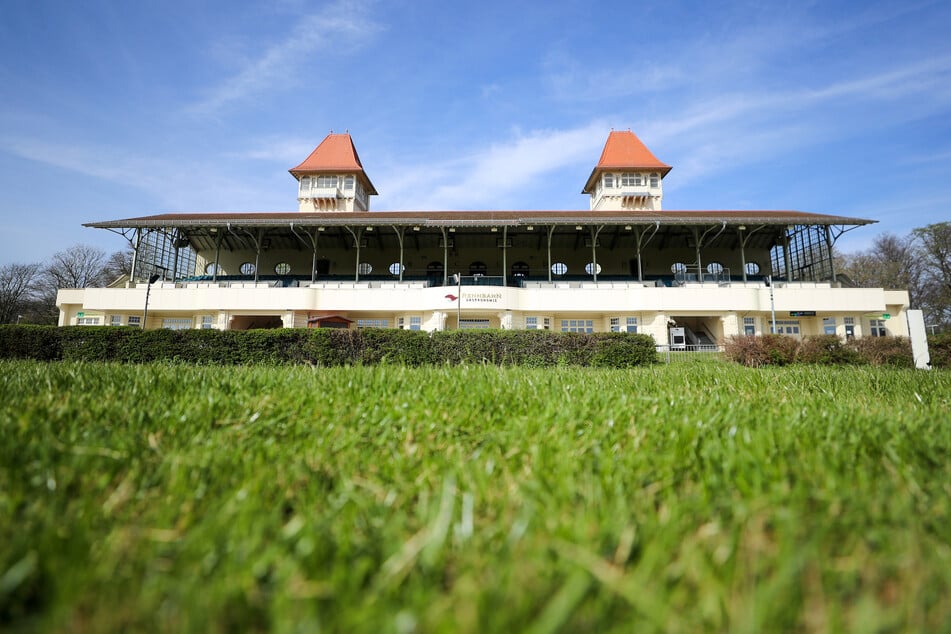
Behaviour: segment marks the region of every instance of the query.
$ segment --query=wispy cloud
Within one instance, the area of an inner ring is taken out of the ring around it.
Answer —
[[[312,152],[320,139],[309,134],[305,137],[265,137],[252,140],[244,150],[224,152],[223,157],[228,159],[266,161],[287,165],[288,169],[299,163]]]
[[[543,180],[545,176],[567,166],[580,165],[583,170],[592,168],[603,145],[609,127],[602,121],[594,121],[577,128],[554,130],[513,131],[509,137],[493,141],[486,147],[474,148],[449,162],[438,160],[412,166],[392,166],[376,179],[383,195],[380,204],[387,209],[409,208],[427,210],[474,209],[494,209],[510,207],[517,192]]]
[[[261,200],[262,194],[238,177],[230,177],[215,168],[215,158],[210,156],[198,161],[177,157],[170,160],[105,145],[83,145],[30,138],[8,138],[0,138],[0,149],[25,159],[140,191],[148,199],[147,208],[155,205],[177,210],[213,210],[232,205],[234,201]],[[132,214],[149,213],[148,209],[137,208],[128,210]]]
[[[239,72],[213,87],[207,96],[189,107],[188,111],[197,114],[212,114],[231,103],[245,100],[281,86],[296,85],[295,74],[301,60],[318,52],[322,52],[328,55],[350,52],[365,44],[368,38],[380,30],[380,26],[367,17],[366,3],[356,0],[343,0],[331,4],[316,12],[310,12],[298,21],[286,38],[267,47],[259,57],[249,60]]]
[[[895,104],[887,121],[875,121],[877,127],[900,125],[906,121],[945,111],[951,104],[951,89],[942,88],[951,84],[951,55],[885,69],[881,72],[798,89],[759,89],[740,92],[701,95],[682,108],[673,110],[643,124],[652,141],[675,152],[680,151],[688,158],[678,163],[678,184],[682,186],[701,176],[821,142],[825,143],[861,131],[868,133],[871,117],[880,115],[878,104]]]

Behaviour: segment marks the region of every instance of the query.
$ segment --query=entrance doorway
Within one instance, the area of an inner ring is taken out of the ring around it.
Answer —
[[[687,346],[717,346],[723,338],[722,323],[721,318],[717,317],[675,316],[672,318],[675,323],[671,325],[671,332],[674,327],[684,329],[683,335]]]

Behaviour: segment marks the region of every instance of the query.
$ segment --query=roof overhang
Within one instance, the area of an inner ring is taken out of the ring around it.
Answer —
[[[786,225],[857,226],[873,224],[876,220],[784,210],[667,211],[445,211],[343,212],[318,213],[308,212],[174,213],[97,222],[83,223],[87,227],[108,229],[230,227],[291,227],[354,226],[487,227],[584,224],[589,225],[716,225],[725,223],[730,226]]]
[[[589,176],[581,193],[584,194],[589,194],[594,186],[595,181],[605,172],[637,172],[658,173],[662,179],[671,171],[672,167],[668,165],[642,165],[644,166],[620,165],[615,166],[609,165],[599,165],[594,168]]]

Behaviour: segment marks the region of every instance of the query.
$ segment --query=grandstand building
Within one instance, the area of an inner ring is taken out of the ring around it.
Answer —
[[[427,330],[493,328],[585,332],[616,331],[650,333],[660,346],[719,346],[729,335],[779,332],[794,336],[831,333],[844,338],[907,334],[907,291],[851,287],[835,270],[832,245],[844,232],[874,220],[791,211],[688,211],[663,209],[663,183],[672,167],[659,160],[631,131],[612,131],[581,192],[589,198],[588,209],[573,211],[370,211],[370,200],[377,192],[364,169],[349,133],[328,135],[304,161],[290,170],[297,189],[298,211],[263,213],[173,213],[88,223],[124,236],[136,252],[129,276],[108,287],[59,290],[60,325],[130,325],[148,328],[394,328]]]

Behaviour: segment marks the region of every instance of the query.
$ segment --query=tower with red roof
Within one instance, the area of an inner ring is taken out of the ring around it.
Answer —
[[[348,212],[369,210],[369,196],[378,194],[365,172],[349,133],[336,133],[331,132],[313,151],[303,162],[288,171],[298,180],[298,194],[299,212]]]
[[[660,161],[654,155],[633,132],[629,131],[611,131],[598,162],[588,179],[582,192],[590,195],[590,209],[594,211],[625,210],[661,210],[663,194],[662,180],[672,167]]]

